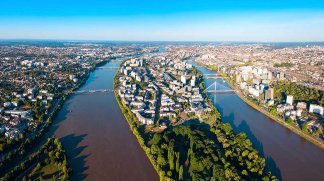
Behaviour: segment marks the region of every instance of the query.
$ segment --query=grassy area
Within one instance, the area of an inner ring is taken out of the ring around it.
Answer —
[[[28,157],[28,159],[23,161],[18,165],[8,171],[3,175],[0,176],[0,180],[6,181],[13,180],[42,180],[46,179],[52,180],[56,180],[60,177],[60,180],[69,180],[69,174],[71,170],[69,169],[66,156],[61,144],[59,140],[53,137],[54,138],[49,138],[45,144],[41,146],[39,150]]]
[[[61,167],[58,165],[54,163],[48,164],[43,163],[39,163],[31,172],[32,173],[28,174],[28,178],[31,180],[40,180],[38,181],[45,180],[63,180],[63,175],[61,172]],[[46,165],[41,165],[44,164]]]
[[[276,63],[275,62],[274,67],[292,67],[293,65],[294,64],[287,62],[283,62],[285,63]]]

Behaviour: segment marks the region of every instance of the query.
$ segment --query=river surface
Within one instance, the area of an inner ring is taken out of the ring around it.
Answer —
[[[302,180],[309,181],[324,180],[324,151],[271,119],[251,107],[242,100],[234,93],[209,93],[210,97],[222,115],[222,120],[231,124],[235,132],[245,132],[255,148],[266,158],[267,170],[269,170],[279,178],[282,180],[287,180],[291,181]],[[220,79],[217,79],[217,89],[224,90],[231,89],[229,85]],[[217,74],[215,72],[200,66],[191,61],[189,62],[194,65],[204,74]],[[206,79],[205,82],[207,87],[215,82],[215,79]]]
[[[92,94],[77,94],[71,97],[67,100],[54,121],[54,125],[51,129],[55,134],[61,140],[69,158],[69,163],[73,170],[72,180],[136,180],[140,181],[151,180],[159,180],[158,176],[153,167],[138,143],[135,137],[131,132],[128,124],[122,114],[116,101],[113,93],[96,93]],[[90,76],[86,83],[79,90],[108,89],[113,89],[113,79],[117,69],[96,69]],[[102,67],[119,67],[120,62],[110,62]]]

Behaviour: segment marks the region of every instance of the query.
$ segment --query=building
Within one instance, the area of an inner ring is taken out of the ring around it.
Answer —
[[[169,81],[173,81],[174,80],[168,73],[164,73],[163,76],[165,79],[165,80]]]
[[[324,114],[324,108],[321,106],[313,104],[310,104],[309,111],[311,113],[315,113],[319,114],[323,116]]]
[[[239,74],[237,75],[236,76],[236,83],[240,83],[241,81],[241,75]]]
[[[285,74],[282,72],[280,72],[279,77],[280,80],[284,80],[285,78]]]
[[[304,102],[298,102],[296,107],[299,109],[306,110],[307,108],[307,104]]]
[[[186,78],[183,74],[181,77],[181,82],[184,84],[186,84]]]
[[[293,96],[292,95],[288,95],[286,99],[286,103],[290,105],[293,105]]]
[[[259,90],[252,87],[251,88],[250,86],[248,90],[250,94],[256,97],[259,97],[260,93]]]
[[[265,91],[265,100],[270,100],[274,99],[274,89],[273,88],[269,88],[269,89]]]
[[[268,101],[268,106],[270,106],[274,105],[274,100],[272,99]]]
[[[196,77],[194,76],[192,76],[192,78],[190,82],[190,85],[193,87],[195,87]]]

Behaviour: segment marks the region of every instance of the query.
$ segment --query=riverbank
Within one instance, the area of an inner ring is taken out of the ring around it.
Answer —
[[[229,83],[229,84],[231,87],[240,98],[250,106],[262,113],[273,120],[284,126],[293,132],[305,139],[309,141],[315,145],[322,149],[324,149],[324,144],[323,142],[316,139],[306,133],[302,132],[300,129],[293,126],[285,122],[283,119],[273,115],[269,112],[263,109],[258,105],[251,101],[246,98],[246,96],[241,93],[239,89],[235,88],[235,86],[234,86]]]
[[[236,95],[240,97],[243,101],[256,110],[260,112],[268,117],[273,120],[277,122],[283,126],[287,128],[291,131],[303,138],[312,143],[318,147],[322,149],[324,149],[324,142],[317,139],[308,134],[301,131],[300,129],[293,126],[287,123],[286,122],[286,121],[279,117],[271,114],[271,113],[266,110],[262,109],[261,107],[250,100],[235,86],[232,80],[228,77],[221,73],[219,73],[226,81],[231,88],[235,91]],[[215,70],[208,66],[201,63],[198,64],[202,66],[203,66],[210,70],[215,71]]]
[[[131,111],[128,106],[125,105],[121,100],[116,89],[117,80],[117,76],[120,70],[120,68],[119,68],[116,73],[113,80],[113,86],[115,98],[122,113],[124,117],[128,123],[129,127],[132,132],[132,133],[136,138],[137,141],[149,160],[157,174],[158,175],[161,177],[160,173],[158,168],[154,162],[153,158],[150,153],[150,148],[149,148],[145,145],[144,140],[136,126],[134,126],[134,121],[132,120],[136,119]]]

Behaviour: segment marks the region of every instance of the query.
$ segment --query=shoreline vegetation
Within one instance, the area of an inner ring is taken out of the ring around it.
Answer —
[[[241,92],[234,84],[234,83],[229,77],[225,75],[221,72],[219,72],[219,75],[221,75],[240,98],[246,103],[253,108],[258,111],[265,115],[271,119],[277,122],[286,128],[305,139],[306,140],[312,143],[318,147],[322,149],[324,149],[324,142],[319,140],[297,128],[287,123],[286,121],[279,117],[275,115],[272,115],[270,112],[263,109],[258,105],[250,100],[243,94]],[[202,63],[198,63],[198,64],[207,68],[213,71],[217,71],[217,69],[213,69],[213,66],[207,65]]]
[[[209,98],[207,93],[204,94],[205,101],[213,106],[213,113],[211,116],[215,119],[207,124],[199,121],[189,120],[181,124],[174,126],[170,126],[161,132],[155,132],[150,129],[148,130],[149,125],[141,125],[128,106],[124,104],[118,94],[118,88],[120,73],[118,68],[114,78],[114,92],[116,100],[121,110],[123,115],[127,121],[131,130],[159,176],[161,180],[255,180],[279,180],[269,172],[265,172],[265,159],[261,157],[257,150],[254,149],[251,142],[244,133],[235,134],[231,126],[227,123],[221,122],[221,118],[219,113]],[[201,88],[206,87],[201,73],[196,69],[198,73],[199,87]]]
[[[24,141],[18,148],[8,154],[8,156],[3,157],[0,166],[0,172],[1,180],[10,180],[19,175],[23,179],[26,175],[27,170],[32,170],[36,166],[38,170],[51,164],[53,162],[44,161],[38,165],[32,163],[30,160],[34,162],[40,161],[36,159],[39,158],[41,154],[45,155],[45,151],[34,151],[33,148],[38,147],[34,145],[39,145],[42,149],[47,149],[46,146],[55,140],[55,145],[60,145],[59,153],[64,155],[59,159],[64,158],[64,165],[66,165],[64,172],[65,176],[60,179],[68,180],[72,172],[72,169],[68,167],[67,158],[59,140],[53,137],[49,138],[45,144],[39,143],[48,130],[52,124],[55,117],[62,107],[67,100],[72,96],[74,91],[78,89],[84,85],[90,76],[91,72],[95,71],[97,68],[106,64],[111,60],[109,59],[95,63],[93,67],[89,71],[86,76],[83,77],[77,85],[73,88],[71,92],[62,93],[58,103],[54,109],[50,114],[37,133],[33,138],[29,138]],[[14,159],[16,159],[14,163],[9,163]],[[24,156],[28,158],[19,158]]]
[[[0,179],[3,180],[25,180],[30,179],[34,180],[38,179],[41,180],[45,177],[49,177],[55,180],[57,179],[64,180],[69,180],[70,176],[71,170],[68,165],[67,161],[67,157],[63,148],[59,140],[54,137],[50,137],[52,138],[48,138],[47,142],[41,146],[40,150],[32,154],[28,159],[23,161],[8,172]],[[47,166],[49,169],[44,170]]]

